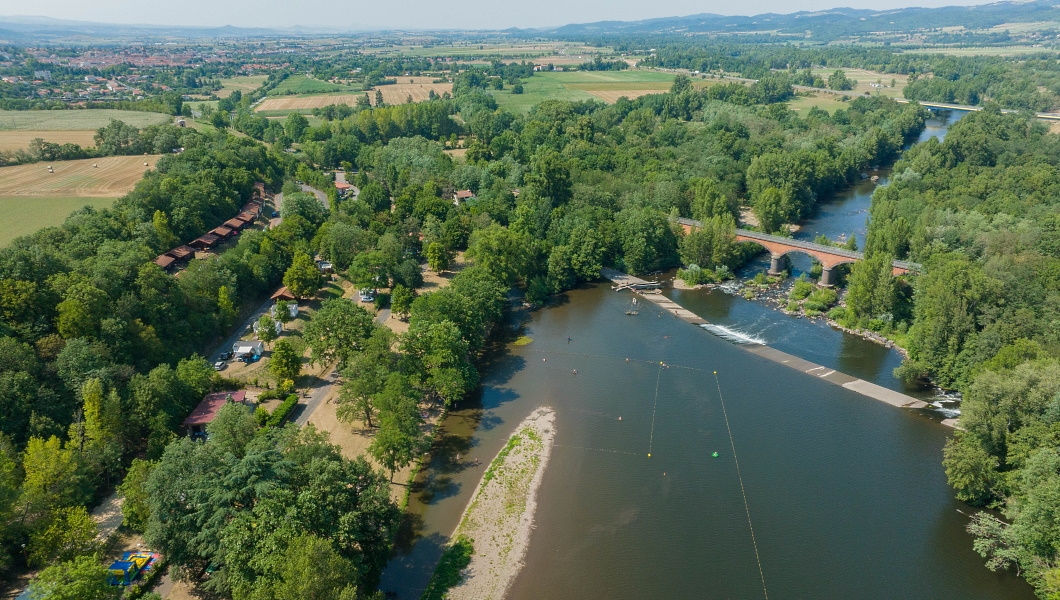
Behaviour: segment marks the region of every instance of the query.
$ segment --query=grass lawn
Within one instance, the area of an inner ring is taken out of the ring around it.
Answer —
[[[174,117],[160,113],[107,109],[74,109],[70,110],[54,110],[0,111],[0,130],[94,130],[106,126],[113,120],[120,120],[130,125],[139,127],[170,122]]]
[[[554,99],[575,101],[600,99],[589,92],[649,91],[653,90],[666,91],[673,79],[675,74],[644,70],[631,70],[627,71],[594,71],[548,72],[538,73],[523,81],[524,93],[520,95],[513,95],[509,85],[505,90],[491,92],[501,107],[517,113],[526,113],[533,106],[545,100]]]
[[[244,95],[254,91],[262,85],[267,78],[265,75],[256,75],[252,76],[241,76],[221,80],[223,88],[215,94],[221,98],[227,98],[234,91],[239,90]]]
[[[806,96],[797,96],[787,103],[790,108],[803,116],[813,107],[819,108],[831,113],[838,108],[846,108],[850,103],[840,101],[841,96],[827,93],[819,93]]]
[[[268,92],[269,96],[292,94],[311,94],[335,92],[356,92],[363,91],[363,86],[358,86],[338,85],[316,79],[310,78],[301,74],[296,74],[288,77],[275,88]]]
[[[0,247],[6,246],[15,238],[32,233],[43,227],[61,225],[70,213],[87,205],[97,208],[106,208],[113,204],[116,198],[39,197],[0,197]]]

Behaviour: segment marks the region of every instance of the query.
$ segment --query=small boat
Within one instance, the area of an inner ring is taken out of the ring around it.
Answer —
[[[625,314],[629,316],[635,316],[639,314],[639,311],[635,310],[629,310],[625,311]]]

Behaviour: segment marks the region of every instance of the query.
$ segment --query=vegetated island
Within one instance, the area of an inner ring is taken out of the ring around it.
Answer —
[[[549,407],[538,407],[518,426],[506,445],[488,467],[453,535],[450,549],[467,556],[469,543],[473,546],[465,577],[456,584],[452,573],[442,574],[443,567],[463,567],[443,559],[424,597],[432,597],[431,590],[440,598],[444,592],[441,579],[450,579],[444,583],[455,584],[444,597],[455,600],[468,599],[481,600],[502,598],[519,571],[527,548],[536,508],[536,494],[549,458],[554,434],[555,411]]]

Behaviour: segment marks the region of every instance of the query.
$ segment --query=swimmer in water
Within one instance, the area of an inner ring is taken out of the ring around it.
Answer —
[[[619,416],[618,419],[618,421],[622,421],[623,420],[621,416]]]
[[[573,374],[577,375],[578,373],[576,369],[572,370]]]
[[[568,344],[570,344],[571,340],[571,338],[572,337],[568,336],[567,341]]]

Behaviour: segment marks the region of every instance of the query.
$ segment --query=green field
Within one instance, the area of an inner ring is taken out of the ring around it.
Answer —
[[[363,86],[358,86],[338,85],[311,78],[301,74],[290,75],[275,88],[268,92],[269,96],[293,94],[314,94],[336,92],[342,92],[346,93],[363,91]]]
[[[505,90],[492,92],[499,106],[513,112],[526,113],[533,106],[545,100],[551,99],[577,101],[602,99],[588,92],[594,91],[641,90],[646,89],[646,84],[655,84],[661,88],[666,87],[674,79],[674,74],[643,70],[630,70],[628,71],[593,71],[549,72],[537,73],[523,82],[524,93],[520,95],[511,94],[511,86],[506,86]],[[649,89],[656,86],[647,85]]]
[[[87,205],[97,208],[105,208],[114,204],[115,198],[30,197],[0,197],[0,212],[3,216],[0,226],[0,247],[6,246],[15,238],[32,233],[44,227],[62,224],[70,213]]]
[[[106,109],[83,109],[79,110],[54,110],[0,111],[0,130],[93,130],[106,126],[113,120],[120,120],[128,124],[139,127],[170,122],[173,117],[160,113]]]

